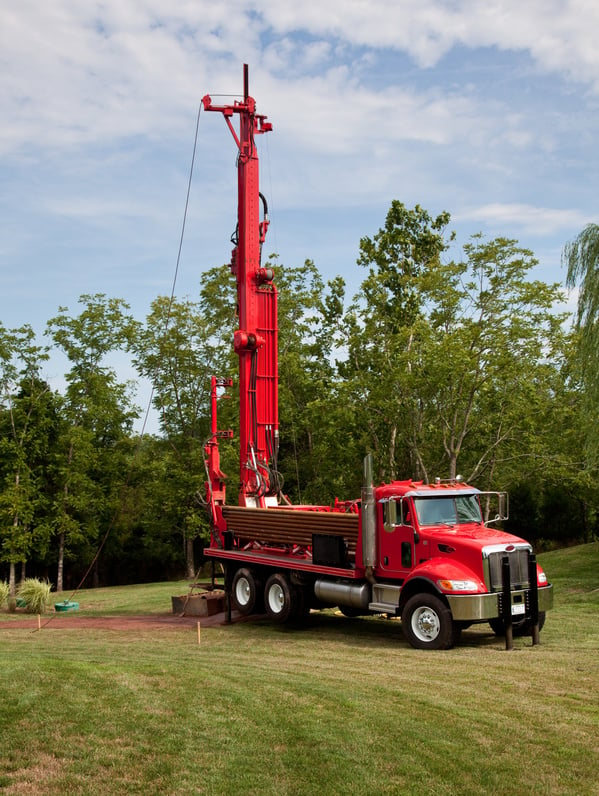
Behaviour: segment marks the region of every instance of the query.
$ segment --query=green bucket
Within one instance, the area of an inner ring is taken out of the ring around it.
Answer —
[[[79,603],[66,600],[60,603],[56,603],[54,607],[56,612],[76,611],[79,610]]]

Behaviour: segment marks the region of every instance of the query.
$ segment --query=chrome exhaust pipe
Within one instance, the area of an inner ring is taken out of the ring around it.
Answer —
[[[377,548],[376,541],[376,509],[374,496],[373,473],[373,458],[371,453],[364,458],[364,478],[362,490],[361,511],[362,533],[362,556],[366,579],[371,583],[375,582],[373,571],[376,563]]]

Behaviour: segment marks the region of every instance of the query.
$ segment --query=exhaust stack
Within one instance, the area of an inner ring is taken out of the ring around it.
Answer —
[[[374,583],[374,575],[373,570],[376,563],[376,520],[373,477],[373,459],[372,454],[368,454],[364,460],[364,478],[362,490],[362,552],[363,562],[366,572],[366,577],[369,582]]]

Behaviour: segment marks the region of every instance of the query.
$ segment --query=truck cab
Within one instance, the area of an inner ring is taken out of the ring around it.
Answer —
[[[427,647],[434,645],[443,628],[445,609],[449,609],[445,641],[440,641],[441,646],[452,646],[463,628],[477,622],[489,622],[496,633],[504,633],[506,608],[502,603],[507,599],[514,629],[517,634],[530,630],[531,594],[533,587],[538,599],[539,624],[543,625],[545,613],[553,604],[552,590],[543,571],[534,560],[534,579],[530,569],[532,547],[528,542],[488,524],[507,519],[507,495],[503,493],[485,493],[457,481],[426,484],[411,482],[393,482],[375,489],[377,528],[377,562],[374,570],[373,601],[370,606],[402,616],[405,631],[414,646]],[[504,561],[509,565],[509,597],[507,593],[503,571]],[[434,601],[433,607],[421,598],[429,594]],[[418,596],[421,604],[417,611],[411,601]]]

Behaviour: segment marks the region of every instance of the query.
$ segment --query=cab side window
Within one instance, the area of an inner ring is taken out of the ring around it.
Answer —
[[[400,501],[400,500],[389,499],[382,503],[383,513],[383,520],[385,531],[390,533],[394,531],[395,527],[401,525],[412,525],[410,507],[407,500]]]

